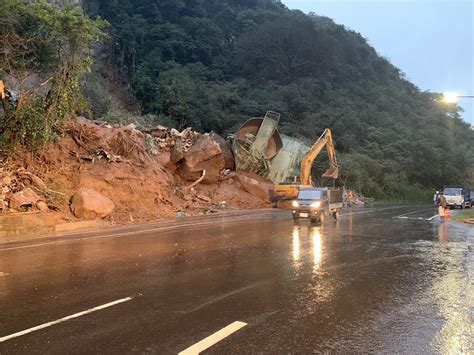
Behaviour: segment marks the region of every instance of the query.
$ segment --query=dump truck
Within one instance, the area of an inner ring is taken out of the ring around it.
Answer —
[[[295,176],[291,179],[276,185],[270,190],[270,199],[274,206],[281,207],[285,201],[291,201],[296,199],[301,188],[309,188],[313,187],[311,172],[313,163],[324,147],[326,149],[329,159],[329,168],[322,176],[326,178],[337,179],[338,175],[338,167],[333,139],[331,130],[327,128],[312,146],[304,157],[301,164],[301,176]]]
[[[456,208],[458,207],[462,209],[471,207],[471,202],[470,189],[466,187],[458,186],[446,186],[443,191],[445,199],[446,197],[447,206],[451,208]]]

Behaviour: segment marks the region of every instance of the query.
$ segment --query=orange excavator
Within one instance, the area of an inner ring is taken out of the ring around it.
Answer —
[[[313,163],[323,148],[326,148],[329,160],[329,169],[321,176],[326,178],[337,179],[339,171],[336,157],[336,153],[332,136],[331,130],[327,128],[310,149],[303,159],[301,165],[301,176],[294,176],[292,180],[284,182],[275,186],[270,192],[270,197],[273,204],[279,207],[286,201],[295,200],[301,187],[313,187],[311,172]]]

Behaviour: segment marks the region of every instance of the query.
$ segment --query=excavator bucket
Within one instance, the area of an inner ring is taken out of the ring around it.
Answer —
[[[331,166],[322,176],[322,177],[336,179],[338,178],[338,167],[336,166]]]

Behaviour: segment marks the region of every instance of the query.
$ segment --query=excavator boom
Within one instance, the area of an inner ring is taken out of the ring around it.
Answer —
[[[298,192],[301,187],[313,187],[311,175],[311,171],[313,163],[323,148],[326,148],[328,154],[330,166],[328,170],[323,175],[323,177],[328,177],[336,180],[338,176],[338,166],[336,158],[336,153],[331,131],[328,127],[310,149],[303,159],[301,166],[301,173],[299,181],[289,182],[277,185],[270,191],[270,196],[273,203],[280,205],[280,202],[291,200],[297,197]]]
[[[305,156],[302,162],[301,169],[301,185],[312,185],[311,172],[312,167],[313,163],[323,148],[326,147],[328,155],[330,166],[328,170],[323,174],[323,177],[329,177],[337,180],[338,174],[338,166],[336,158],[336,153],[331,131],[328,127],[313,145]]]

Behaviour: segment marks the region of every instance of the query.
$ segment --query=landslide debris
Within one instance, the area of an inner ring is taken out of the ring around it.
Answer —
[[[233,172],[234,164],[230,142],[212,132],[203,134],[187,128],[181,132],[161,126],[140,130],[133,125],[112,125],[79,117],[63,128],[60,139],[34,156],[28,154],[20,155],[13,160],[4,161],[0,170],[1,192],[0,207],[2,214],[54,212],[60,220],[103,218],[112,223],[124,223],[174,217],[178,214],[193,215],[214,212],[224,208],[257,208],[269,206],[267,190],[270,184],[258,176]]]

